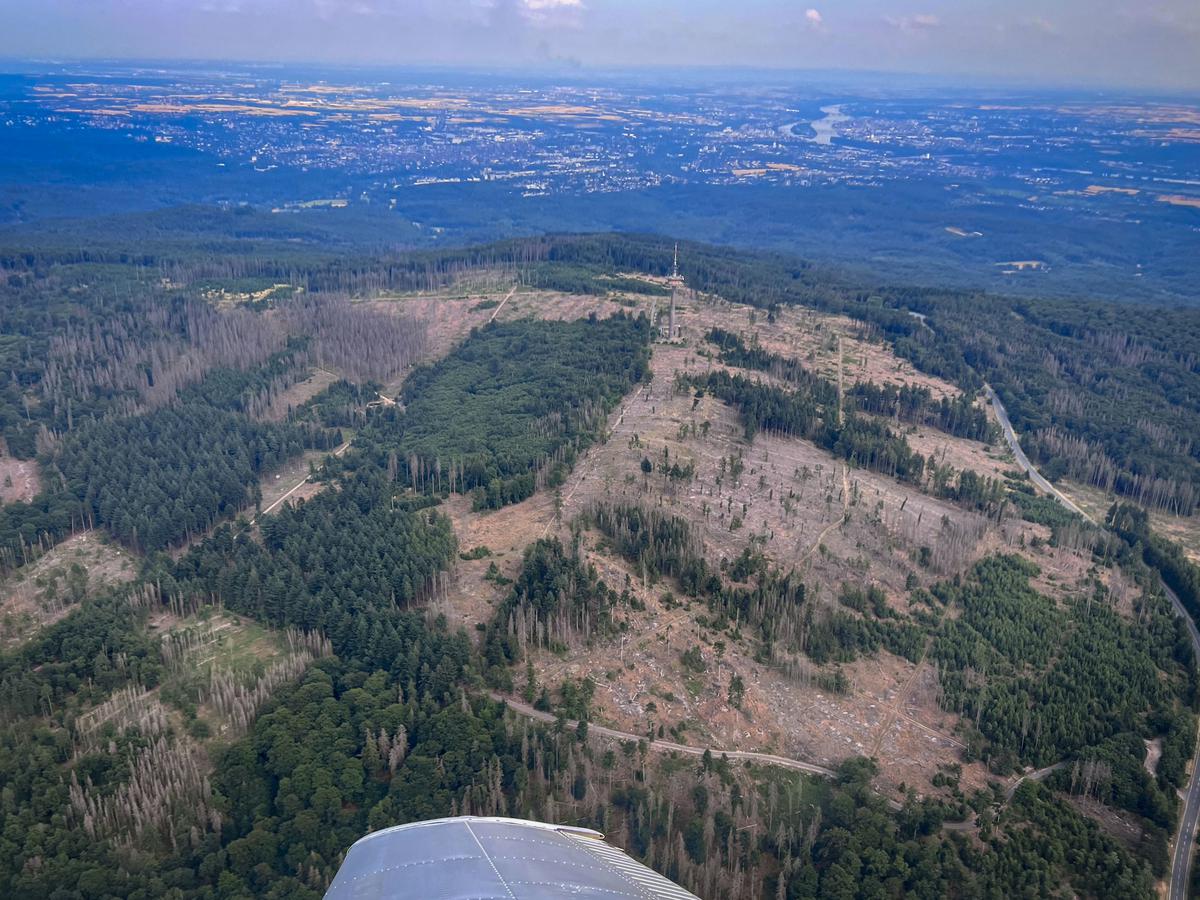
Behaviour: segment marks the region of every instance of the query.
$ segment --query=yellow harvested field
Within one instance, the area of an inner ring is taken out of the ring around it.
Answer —
[[[543,116],[560,117],[583,117],[595,119],[600,121],[619,122],[624,121],[623,117],[610,113],[603,113],[596,109],[591,107],[567,105],[549,105],[547,106],[515,107],[499,111],[500,115],[519,117],[539,117]]]
[[[367,91],[365,87],[337,85],[320,85],[298,86],[300,85],[280,87],[280,91],[286,93],[305,93],[335,95],[339,95],[347,93],[361,93]],[[246,85],[251,88],[255,85]]]
[[[1115,193],[1130,196],[1137,196],[1141,191],[1137,189],[1098,185],[1089,185],[1085,190],[1086,194],[1095,196],[1098,195]]]
[[[1175,194],[1163,194],[1158,196],[1157,200],[1171,205],[1188,207],[1200,209],[1200,197],[1194,196]]]

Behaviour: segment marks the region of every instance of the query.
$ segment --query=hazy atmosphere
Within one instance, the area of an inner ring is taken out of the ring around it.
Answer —
[[[839,2],[755,0],[733,5],[715,0],[215,0],[51,0],[39,3],[0,1],[0,56],[173,59],[177,58],[354,63],[598,67],[667,64],[888,70],[1022,81],[1192,90],[1200,86],[1200,4],[1186,0],[1135,3],[1124,0],[913,2],[906,0],[843,0]]]
[[[1197,0],[0,0],[0,900],[427,900],[432,897],[682,900],[1198,899],[1200,888],[1200,28]]]

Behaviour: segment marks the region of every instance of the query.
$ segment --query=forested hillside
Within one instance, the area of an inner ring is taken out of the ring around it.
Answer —
[[[298,429],[259,423],[197,403],[100,423],[71,434],[54,458],[70,490],[84,505],[90,523],[106,526],[116,538],[136,549],[157,550],[201,534],[222,518],[259,501],[258,478],[267,470],[298,454],[306,442],[326,445],[322,434],[308,435]]]
[[[849,315],[881,330],[919,368],[974,390],[983,378],[992,383],[1003,398],[1030,455],[1051,478],[1066,475],[1168,511],[1191,516],[1200,501],[1200,445],[1190,437],[1200,430],[1200,359],[1194,350],[1200,341],[1200,313],[1193,309],[1165,308],[1133,316],[1118,302],[1080,300],[1020,299],[964,292],[857,283],[793,258],[688,245],[684,250],[689,285],[733,300],[767,308],[777,304],[802,304]],[[609,266],[666,274],[670,263],[670,244],[663,239],[607,236],[552,237],[540,241],[542,263],[532,267],[531,279],[550,284]]]
[[[64,890],[85,897],[232,897],[319,898],[347,846],[368,830],[403,821],[461,813],[528,816],[601,828],[646,861],[705,896],[853,897],[869,884],[886,895],[961,896],[1055,893],[1063,883],[1085,896],[1152,896],[1149,874],[1124,847],[1038,785],[1029,784],[995,815],[996,797],[958,793],[954,803],[912,801],[895,813],[869,787],[872,763],[849,761],[832,782],[730,764],[718,757],[695,762],[647,756],[645,744],[618,744],[588,737],[585,726],[566,731],[507,718],[498,703],[466,697],[481,672],[469,639],[410,611],[387,612],[385,630],[353,624],[382,615],[377,604],[348,608],[345,628],[327,619],[341,658],[319,663],[295,686],[281,690],[247,736],[219,749],[209,803],[215,815],[188,830],[145,832],[138,845],[156,864],[134,867],[122,846],[89,839],[86,827],[69,827],[72,783],[55,775],[69,758],[80,782],[116,788],[128,775],[121,753],[135,757],[149,745],[140,727],[126,727],[117,739],[122,753],[72,751],[72,719],[85,704],[131,682],[153,686],[162,676],[154,645],[137,635],[147,611],[115,597],[64,623],[20,655],[20,665],[54,662],[58,673],[42,688],[6,690],[6,696],[31,698],[7,707],[0,763],[5,777],[3,883],[13,898],[36,898]],[[236,552],[219,536],[181,570],[221,582],[224,576],[203,562]],[[552,557],[531,559],[525,594],[563,583]],[[941,826],[977,811],[988,818],[983,847]],[[237,578],[223,581],[230,598],[249,611],[270,595]],[[563,685],[551,699],[587,718],[587,687]],[[338,494],[320,506],[349,515],[368,496]],[[301,520],[280,519],[273,543],[310,530]],[[92,671],[97,678],[86,694],[68,686]]]
[[[1193,349],[1200,340],[1200,314],[1190,309],[1163,308],[1150,315],[1127,316],[1120,304],[1107,301],[1028,299],[857,282],[793,257],[689,244],[682,247],[689,286],[767,309],[778,304],[801,304],[848,315],[882,331],[916,366],[973,390],[986,378],[1000,392],[1032,457],[1054,475],[1066,475],[1169,511],[1190,515],[1200,500],[1200,450],[1190,437],[1200,426],[1200,411],[1189,398],[1200,396],[1200,364]],[[671,265],[671,241],[655,237],[599,235],[519,239],[475,248],[412,252],[382,260],[363,257],[323,258],[267,242],[249,245],[230,262],[201,264],[168,242],[139,257],[101,251],[82,256],[77,250],[13,254],[0,261],[13,302],[5,306],[0,422],[12,452],[32,454],[39,421],[60,429],[103,404],[167,396],[205,367],[267,356],[282,344],[264,333],[253,317],[219,317],[163,286],[158,273],[169,272],[168,284],[204,275],[266,284],[282,281],[323,296],[434,288],[475,267],[507,269],[526,283],[545,288],[603,293],[612,289],[611,273],[637,271],[665,276]],[[192,338],[201,355],[188,354],[185,367],[166,361],[182,334]],[[296,312],[297,317],[335,329],[344,316]],[[101,333],[111,348],[99,366],[93,357]],[[27,385],[40,385],[36,407],[21,398]],[[364,338],[380,331],[377,323],[360,331]],[[54,361],[45,372],[41,361],[51,350]],[[345,342],[324,340],[330,354]],[[137,291],[124,289],[133,273]]]
[[[732,330],[704,329],[691,344],[654,345],[645,309],[669,268],[668,243],[656,238],[570,235],[487,246],[334,260],[271,244],[199,260],[166,243],[125,259],[46,251],[3,258],[0,417],[9,457],[38,457],[40,491],[0,509],[4,575],[20,575],[72,531],[98,527],[141,555],[133,584],[92,588],[0,657],[0,894],[17,898],[319,898],[351,843],[370,829],[457,813],[513,815],[596,827],[637,857],[705,897],[1154,896],[1193,750],[1198,668],[1186,633],[1157,585],[1156,572],[1200,611],[1197,571],[1135,505],[1114,505],[1105,531],[1085,527],[991,457],[992,428],[976,397],[985,378],[1005,395],[1037,458],[1073,476],[1081,459],[1112,475],[1111,487],[1148,505],[1187,511],[1192,472],[1189,313],[1127,327],[1100,304],[1030,303],[949,293],[856,287],[800,261],[685,245],[690,286],[776,313],[792,303],[849,316],[856,334],[887,337],[903,358],[964,388],[953,398],[897,380],[837,381]],[[884,793],[877,775],[902,754],[880,742],[855,753],[847,740],[821,776],[699,753],[698,734],[655,714],[678,697],[638,653],[664,644],[691,700],[711,692],[740,737],[766,726],[746,665],[812,700],[814,722],[874,672],[932,671],[936,708],[950,717],[936,773]],[[426,300],[380,295],[442,288],[477,268],[540,292],[548,322],[526,307],[486,323],[499,298],[457,297],[482,323],[448,341],[410,313]],[[645,739],[598,735],[599,698],[629,671],[648,682],[632,708]],[[263,475],[304,450],[327,451],[347,443],[345,455],[301,459],[298,494],[251,522],[233,515],[258,503]],[[767,547],[805,492],[824,517],[773,559]],[[985,475],[914,449],[922,438],[988,466]],[[734,503],[733,484],[782,513],[768,526]],[[932,541],[971,530],[974,556],[938,557]],[[561,290],[605,301],[607,313],[570,318]],[[613,412],[637,399],[650,413],[616,440]],[[626,455],[614,478],[588,467],[617,442]],[[706,542],[710,504],[719,530],[740,548],[727,555]],[[585,651],[603,659],[587,678],[560,674]],[[492,691],[524,699],[548,720],[505,709]],[[670,630],[687,618],[702,637],[683,647]],[[650,745],[657,737],[693,744],[695,757]],[[572,488],[589,499],[578,517],[561,513]],[[1044,783],[1016,781],[1026,767],[1053,767]],[[771,466],[797,446],[805,455],[779,475]],[[850,522],[843,561],[829,545]],[[882,563],[900,574],[885,584],[869,575]],[[1055,444],[1055,428],[1087,444]],[[307,393],[292,390],[327,367]],[[667,421],[669,403],[691,416]]]
[[[474,334],[447,358],[408,377],[401,398],[404,408],[394,407],[376,416],[360,438],[364,456],[414,488],[472,492],[476,508],[496,508],[528,498],[538,486],[560,484],[578,454],[598,436],[610,408],[644,375],[647,357],[648,321],[618,317],[569,323],[529,322],[490,326]]]

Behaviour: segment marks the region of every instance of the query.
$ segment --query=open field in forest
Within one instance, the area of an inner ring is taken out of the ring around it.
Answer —
[[[304,481],[308,476],[312,466],[318,466],[329,453],[325,450],[306,450],[299,456],[264,474],[259,484],[262,495],[260,506],[262,511],[274,511],[281,500],[286,497],[289,503],[311,496],[323,488],[323,484],[318,482],[307,482],[297,489],[297,485]],[[243,514],[253,518],[254,509],[249,509]]]
[[[133,680],[95,705],[81,711],[71,724],[71,738],[75,757],[97,753],[134,729],[144,742],[130,751],[131,779],[110,791],[98,790],[88,778],[73,788],[71,802],[74,813],[88,812],[84,826],[91,836],[129,840],[149,826],[170,829],[180,822],[207,827],[216,804],[212,789],[214,758],[222,747],[245,733],[275,688],[299,677],[312,660],[327,649],[267,629],[242,617],[209,606],[185,617],[157,606],[146,626],[161,642],[163,670],[159,683],[151,689]],[[148,798],[149,815],[140,819],[128,816],[131,796]]]
[[[313,659],[325,652],[287,633],[272,630],[250,619],[219,608],[203,607],[197,612],[183,617],[161,609],[152,614],[147,628],[161,639],[166,670],[161,685],[148,694],[169,708],[169,717],[206,747],[214,740],[226,740],[241,735],[275,688],[298,677]]]
[[[40,488],[40,480],[36,460],[22,460],[0,454],[0,502],[27,502],[37,494]]]
[[[93,593],[108,586],[132,580],[136,573],[137,563],[133,556],[114,542],[104,539],[97,531],[87,531],[68,538],[49,550],[35,562],[16,571],[0,582],[0,648],[6,648],[29,639],[39,630],[61,619],[76,605]]]
[[[285,645],[281,635],[247,618],[208,606],[198,613],[183,618],[161,611],[152,616],[149,627],[167,643],[174,642],[178,649],[166,654],[175,671],[185,677],[197,676],[207,680],[215,671],[225,671],[238,676],[252,676],[261,671],[284,652]]]
[[[1200,515],[1186,516],[1177,516],[1158,510],[1149,510],[1150,521],[1154,531],[1178,543],[1192,562],[1200,563]],[[1057,484],[1060,490],[1088,514],[1098,521],[1103,521],[1113,503],[1121,498],[1095,487],[1072,481],[1063,480]]]
[[[235,307],[241,304],[261,302],[267,300],[284,298],[303,291],[303,287],[297,287],[287,283],[276,283],[257,290],[236,291],[225,288],[215,288],[204,291],[202,295],[205,299],[221,308],[227,309]]]
[[[325,369],[318,368],[307,378],[292,385],[276,397],[262,418],[271,421],[283,421],[291,410],[297,408],[325,390],[340,377],[336,374]]]

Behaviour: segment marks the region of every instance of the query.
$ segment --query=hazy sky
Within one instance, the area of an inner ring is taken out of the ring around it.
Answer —
[[[868,69],[1056,82],[1200,89],[1200,0],[732,0],[0,0],[0,57],[104,57],[222,59],[414,65],[427,64],[524,66],[558,64],[604,67],[656,64]]]

